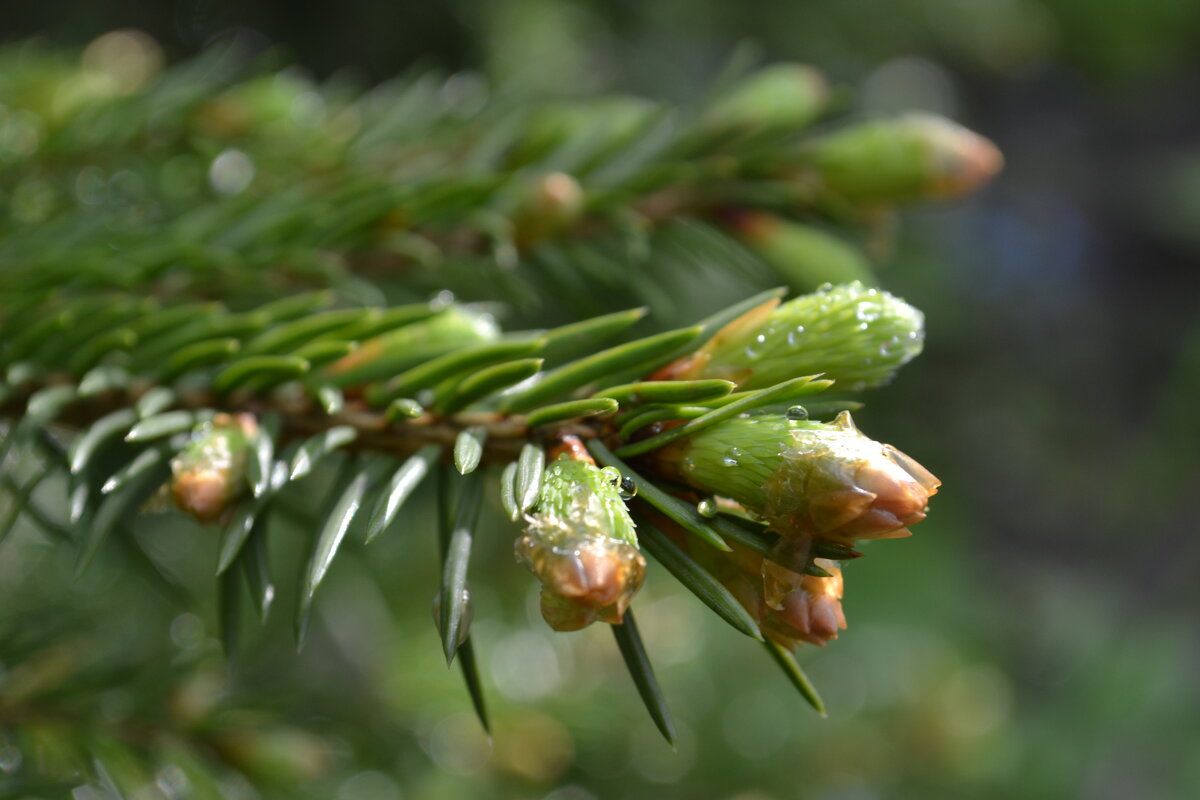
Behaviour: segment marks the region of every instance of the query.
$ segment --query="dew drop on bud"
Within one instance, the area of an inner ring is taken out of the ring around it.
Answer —
[[[711,498],[704,498],[697,505],[697,512],[703,517],[713,519],[718,513],[718,507],[716,502]]]
[[[797,405],[788,408],[786,412],[786,418],[791,421],[800,421],[808,419],[809,415],[806,409],[803,406]]]
[[[627,476],[621,479],[619,486],[620,496],[625,500],[631,499],[637,495],[637,486],[632,478]]]
[[[872,322],[878,319],[882,313],[882,309],[880,304],[871,302],[860,302],[856,307],[855,314],[856,318],[863,322]]]

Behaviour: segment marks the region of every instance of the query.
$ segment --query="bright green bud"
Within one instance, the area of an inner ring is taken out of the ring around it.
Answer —
[[[899,368],[921,352],[924,336],[922,312],[892,294],[857,283],[827,287],[779,305],[777,300],[766,303],[730,323],[697,352],[669,371],[674,379],[716,378],[734,381],[742,390],[767,388],[790,378],[820,373],[836,382],[835,389],[856,391],[886,383]]]
[[[253,417],[247,414],[232,415],[219,414],[210,421],[203,422],[193,431],[191,442],[171,460],[172,478],[170,488],[176,506],[203,523],[214,522],[221,518],[237,495],[246,487],[245,473],[251,440],[257,432],[257,425]]]
[[[427,319],[413,323],[368,340],[353,352],[327,367],[325,371],[339,386],[351,386],[390,377],[411,367],[456,349],[474,344],[495,341],[500,337],[500,330],[492,315],[469,307],[454,305]]]
[[[619,624],[627,607],[644,579],[645,562],[638,550],[636,533],[620,490],[621,476],[616,469],[598,467],[585,461],[562,457],[546,467],[537,504],[526,517],[527,531],[516,541],[516,558],[530,569],[542,583],[541,607],[544,618],[557,631],[579,630],[597,620]]]
[[[713,126],[752,129],[775,128],[800,128],[814,121],[827,108],[830,88],[821,73],[810,67],[799,64],[778,64],[760,70],[742,80],[715,100],[705,113],[705,119]]]
[[[986,184],[1003,167],[1003,156],[995,145],[985,138],[947,119],[932,114],[908,114],[897,118],[861,124],[831,134],[815,142],[807,155],[807,162],[814,167],[824,187],[844,199],[857,202],[898,202],[952,198],[967,194]]]
[[[729,419],[655,452],[653,456],[662,472],[702,492],[733,499],[765,520],[784,537],[812,536],[842,541],[907,536],[907,527],[925,518],[928,500],[941,482],[914,460],[892,447],[868,438],[856,429],[848,412],[843,412],[833,424],[821,423],[770,414]]]

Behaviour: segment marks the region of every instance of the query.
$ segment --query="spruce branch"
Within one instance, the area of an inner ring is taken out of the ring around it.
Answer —
[[[879,387],[922,349],[922,312],[875,286],[874,254],[855,242],[900,204],[958,197],[984,184],[1001,166],[1000,154],[983,137],[931,116],[837,123],[824,79],[808,66],[777,65],[745,77],[696,107],[676,108],[636,97],[544,102],[499,91],[472,104],[456,103],[434,75],[353,94],[283,73],[255,72],[228,51],[163,71],[152,41],[117,36],[82,60],[31,49],[17,70],[0,54],[0,103],[37,129],[18,152],[1,151],[0,268],[0,491],[11,505],[0,522],[0,545],[23,518],[75,555],[77,578],[108,547],[167,595],[188,602],[128,528],[141,512],[166,505],[219,529],[214,570],[225,650],[244,644],[243,606],[265,618],[283,582],[267,559],[271,522],[330,465],[339,475],[311,519],[293,622],[302,643],[322,584],[354,535],[370,543],[396,526],[408,501],[436,474],[440,576],[435,616],[446,661],[457,659],[480,723],[489,726],[471,623],[471,582],[487,578],[471,558],[490,481],[514,526],[516,556],[540,581],[542,615],[557,631],[609,623],[644,704],[669,742],[676,733],[632,612],[649,555],[736,631],[761,641],[810,705],[824,709],[791,652],[801,642],[824,647],[844,628],[842,567],[859,556],[856,539],[900,537],[925,516],[939,482],[914,460],[856,430],[848,415],[861,401],[829,396]],[[707,273],[741,299],[699,321],[669,317]],[[55,716],[0,689],[0,722],[37,727]],[[222,741],[189,742],[246,771],[238,730]],[[85,767],[98,783],[118,785],[123,779],[95,755]],[[107,47],[135,55],[133,71],[102,58]],[[61,489],[61,515],[42,504],[47,485]],[[45,455],[36,475],[18,474],[30,451]],[[805,293],[783,302],[778,278]],[[112,729],[108,740],[145,746]]]

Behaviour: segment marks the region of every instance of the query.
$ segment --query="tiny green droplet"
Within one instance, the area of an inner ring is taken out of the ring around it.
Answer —
[[[619,484],[619,491],[622,499],[627,500],[634,498],[637,494],[637,483],[630,477],[627,476],[622,478]]]
[[[787,409],[786,414],[786,418],[791,421],[800,421],[808,419],[809,415],[807,410],[803,406],[797,405]]]

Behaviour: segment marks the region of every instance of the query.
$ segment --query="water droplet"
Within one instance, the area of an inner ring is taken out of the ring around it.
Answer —
[[[866,331],[869,327],[869,323],[865,322],[861,322],[857,327],[859,331]]]
[[[239,150],[230,148],[220,153],[212,162],[209,172],[209,180],[214,190],[221,194],[230,195],[236,195],[246,190],[250,185],[254,177],[255,169],[253,162],[246,154]]]
[[[875,321],[881,316],[881,305],[870,302],[862,302],[857,305],[855,314],[858,319],[867,322]]]
[[[766,335],[762,333],[757,335],[752,343],[747,345],[745,349],[745,355],[747,359],[757,359],[761,354],[762,348],[766,342]]]
[[[729,467],[733,467],[738,465],[740,461],[736,458],[731,456],[726,456],[722,458],[722,464]]]
[[[708,518],[712,518],[716,516],[718,511],[717,503],[711,498],[705,498],[698,503],[696,507],[699,514],[703,517]]]
[[[621,479],[619,486],[620,496],[626,500],[633,498],[637,495],[637,485],[631,477],[627,476]]]
[[[823,294],[827,294],[833,291],[833,284],[830,282],[826,282],[818,287],[817,292]]]
[[[791,421],[799,421],[808,419],[809,415],[806,409],[803,406],[797,405],[787,409],[786,414],[786,418]]]

